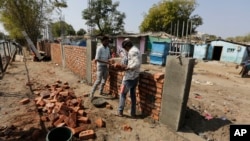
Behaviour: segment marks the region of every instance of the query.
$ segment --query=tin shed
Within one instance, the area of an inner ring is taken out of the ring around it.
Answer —
[[[201,59],[212,60],[216,60],[226,62],[230,62],[234,63],[239,64],[248,59],[249,57],[249,51],[250,45],[247,45],[239,43],[218,39],[219,40],[210,41],[209,43],[202,45],[195,45],[194,58]]]

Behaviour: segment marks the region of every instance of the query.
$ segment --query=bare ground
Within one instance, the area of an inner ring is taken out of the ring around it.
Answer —
[[[212,61],[213,62],[198,62],[194,69],[193,79],[189,97],[185,125],[179,132],[174,132],[166,126],[162,124],[152,120],[148,117],[141,117],[138,119],[132,119],[128,117],[118,117],[113,114],[117,111],[118,99],[106,99],[114,108],[111,110],[104,108],[97,108],[89,104],[86,110],[90,119],[101,117],[106,121],[106,128],[99,128],[93,127],[96,133],[96,140],[99,141],[169,141],[200,141],[204,140],[217,141],[224,141],[229,140],[229,124],[245,124],[250,123],[250,114],[248,110],[250,105],[250,96],[249,90],[250,78],[242,78],[238,75],[239,69],[235,69],[235,64]],[[40,122],[40,116],[33,100],[35,96],[33,92],[35,88],[43,87],[47,84],[52,84],[58,80],[69,82],[70,86],[74,88],[74,92],[78,97],[82,97],[84,93],[88,93],[92,87],[82,82],[78,77],[68,70],[61,67],[51,62],[34,62],[29,59],[25,62],[12,62],[8,68],[4,76],[0,82],[0,141],[44,141],[49,127],[46,123]],[[18,102],[25,97],[31,98],[31,102],[23,106]],[[122,129],[123,125],[129,125],[132,129],[131,133]],[[25,85],[28,81],[33,82],[32,86]],[[204,114],[211,115],[209,120],[205,118]]]

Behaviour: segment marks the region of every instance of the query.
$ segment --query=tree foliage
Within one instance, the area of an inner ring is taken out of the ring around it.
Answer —
[[[86,20],[86,24],[94,29],[98,28],[99,32],[99,34],[113,34],[120,33],[124,31],[124,23],[125,13],[123,13],[117,10],[118,5],[119,7],[119,2],[112,3],[112,0],[91,0],[89,8],[86,9],[82,11],[82,18]]]
[[[86,32],[85,30],[81,28],[81,29],[78,30],[76,34],[79,36],[81,36],[87,33]]]
[[[228,37],[227,40],[230,40],[235,42],[239,42],[246,43],[248,42],[249,44],[250,40],[250,33],[244,36]]]
[[[3,32],[0,32],[0,40],[4,39],[5,35]]]
[[[63,0],[60,1],[56,0],[0,0],[0,22],[2,22],[5,29],[9,34],[10,38],[20,40],[24,40],[24,38],[21,32],[26,30],[26,32],[33,42],[35,43],[40,36],[41,36],[41,32],[43,28],[44,28],[47,21],[49,21],[51,13],[55,8],[60,8],[57,6],[64,7],[65,7],[66,2]],[[61,3],[61,5],[57,4]]]
[[[64,21],[57,21],[59,22],[52,23],[52,33],[54,37],[60,37],[62,35],[67,35],[65,36],[71,35],[75,35],[76,33],[73,27],[71,27],[73,26],[69,24]]]
[[[202,18],[198,15],[191,15],[192,13],[195,9],[197,5],[196,1],[194,0],[167,0],[163,0],[160,2],[152,6],[149,11],[145,16],[140,26],[140,31],[143,32],[151,31],[154,32],[163,31],[172,34],[181,36],[183,33],[184,35],[189,34],[195,32],[195,29],[200,25],[202,25]],[[191,26],[192,24],[192,29],[190,28]]]

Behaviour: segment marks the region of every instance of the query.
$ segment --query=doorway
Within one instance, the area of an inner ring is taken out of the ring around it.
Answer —
[[[213,53],[212,61],[213,60],[215,60],[219,61],[221,57],[222,49],[224,47],[220,46],[214,46]]]

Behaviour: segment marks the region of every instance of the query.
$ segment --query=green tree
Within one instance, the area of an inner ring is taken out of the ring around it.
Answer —
[[[4,39],[5,35],[3,32],[0,32],[0,40]]]
[[[86,32],[85,30],[81,28],[81,29],[78,30],[76,34],[79,36],[81,36],[87,33]]]
[[[73,26],[69,24],[69,25],[66,26],[66,34],[71,36],[76,35],[76,31],[74,30]]]
[[[22,31],[26,31],[26,32],[33,42],[35,44],[38,38],[41,37],[41,32],[44,27],[45,29],[45,25],[47,21],[49,21],[50,17],[49,17],[54,9],[56,8],[65,7],[67,3],[63,0],[60,1],[56,0],[4,0],[0,0],[0,22],[2,22],[5,29],[9,34],[10,38],[20,40],[24,40],[24,38],[22,34]]]
[[[62,35],[67,35],[65,36],[71,35],[75,35],[76,33],[73,27],[71,27],[73,26],[69,24],[64,21],[57,21],[59,22],[52,23],[52,33],[54,37],[60,37]]]
[[[99,31],[99,34],[115,34],[119,33],[124,32],[124,23],[125,13],[123,13],[117,10],[118,5],[119,7],[119,2],[112,3],[112,0],[91,0],[90,7],[82,11],[83,20],[84,19],[86,20],[86,24],[94,29],[96,29],[96,26]]]
[[[162,31],[176,35],[177,35],[177,30],[179,36],[186,35],[195,32],[195,29],[200,25],[202,25],[202,19],[199,15],[195,15],[191,16],[192,12],[196,9],[197,4],[195,0],[190,0],[186,1],[182,0],[173,0],[169,1],[165,0],[163,0],[157,4],[154,4],[150,9],[148,13],[144,17],[144,19],[139,27],[141,32],[146,32],[150,31],[155,32]],[[191,26],[192,24],[192,29],[190,28]]]

